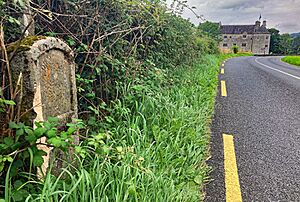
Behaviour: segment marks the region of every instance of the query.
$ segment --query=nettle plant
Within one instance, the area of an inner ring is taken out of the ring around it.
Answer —
[[[35,127],[28,126],[23,123],[10,122],[9,127],[12,131],[10,136],[0,138],[0,187],[5,185],[1,182],[8,182],[6,181],[16,182],[14,178],[18,179],[18,183],[27,181],[36,178],[35,174],[38,168],[42,166],[44,162],[43,156],[47,154],[44,150],[39,149],[38,145],[44,145],[51,148],[56,148],[62,151],[68,151],[68,148],[77,147],[73,143],[73,135],[80,129],[85,127],[82,121],[78,119],[74,120],[74,123],[70,123],[65,125],[60,124],[60,120],[57,118],[50,118],[44,122],[35,122]],[[42,143],[37,140],[46,136],[46,142]],[[25,172],[29,175],[24,175]],[[2,195],[1,190],[0,195]],[[7,185],[4,186],[7,188]]]

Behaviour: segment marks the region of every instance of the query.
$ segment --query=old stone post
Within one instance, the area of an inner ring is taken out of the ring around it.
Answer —
[[[49,117],[57,117],[65,122],[77,117],[77,100],[75,74],[75,65],[72,51],[68,45],[59,39],[51,37],[40,37],[32,36],[24,39],[18,48],[17,53],[14,57],[11,63],[13,76],[15,79],[22,77],[22,81],[21,97],[18,101],[22,106],[20,114],[23,114],[20,121],[33,125],[35,121],[45,121]],[[48,155],[44,157],[44,164],[42,168],[42,172],[45,173],[49,164],[49,154],[51,149],[45,146],[39,148],[47,152]],[[46,139],[40,139],[41,143],[45,143]],[[75,142],[78,142],[78,138],[75,136]]]

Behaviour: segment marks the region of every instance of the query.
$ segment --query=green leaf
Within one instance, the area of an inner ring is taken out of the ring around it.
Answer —
[[[43,127],[42,122],[36,122],[34,123],[37,128],[39,128]]]
[[[91,106],[89,106],[88,109],[89,109],[97,115],[99,115],[99,111]]]
[[[61,140],[66,140],[68,137],[68,133],[66,132],[62,132],[61,134],[61,138],[60,136]]]
[[[37,137],[33,134],[30,134],[24,138],[29,142],[30,144],[31,142],[31,144],[36,142],[37,141]]]
[[[25,133],[29,135],[32,134],[33,134],[33,130],[29,128],[25,128]]]
[[[79,146],[77,146],[76,145],[75,150],[82,158],[85,158],[86,156],[86,152],[87,154],[86,150]]]
[[[134,185],[130,185],[128,188],[128,191],[129,195],[136,195],[136,190]]]
[[[199,185],[202,184],[203,180],[203,176],[199,175],[194,178],[194,182]]]
[[[44,161],[42,156],[40,155],[35,155],[33,158],[33,162],[34,166],[41,167],[43,165]]]
[[[14,183],[14,189],[16,189],[20,188],[23,184],[24,183],[20,180],[16,180]]]
[[[23,161],[19,160],[15,160],[17,161],[13,162],[13,166],[11,167],[20,168],[24,166],[24,165]]]
[[[76,128],[72,127],[68,128],[68,132],[67,130],[68,134],[73,134],[76,130]]]
[[[14,143],[14,141],[12,137],[5,137],[3,141],[8,147],[12,146]]]
[[[21,127],[20,126],[14,122],[10,122],[9,124],[9,128],[13,129],[17,129]]]
[[[0,153],[3,153],[8,147],[6,144],[0,144]]]
[[[55,37],[57,34],[54,32],[45,32],[44,35],[52,37]]]
[[[24,130],[25,129],[21,128],[17,130],[16,133],[17,139],[24,134]]]
[[[26,190],[20,189],[22,190],[17,190],[17,191],[13,193],[12,197],[14,200],[15,201],[24,201],[24,200],[29,194]]]
[[[25,159],[29,157],[29,152],[27,151],[25,151],[21,153],[23,159]]]
[[[15,151],[16,150],[18,150],[22,145],[22,143],[20,142],[15,142],[11,147],[11,149]]]
[[[10,100],[3,100],[4,103],[8,105],[15,105],[16,103],[14,101]]]
[[[13,158],[9,156],[6,156],[4,159],[9,162],[13,162]]]
[[[59,122],[59,118],[55,117],[48,117],[48,121],[51,123],[58,123]]]
[[[43,128],[47,129],[48,130],[52,129],[54,125],[55,124],[53,124],[49,122],[44,122],[43,124]]]
[[[48,153],[43,150],[38,150],[37,149],[36,154],[42,156],[46,156],[47,154]]]
[[[55,137],[57,132],[56,129],[52,129],[47,132],[47,136],[48,138],[52,138]]]
[[[88,93],[84,96],[86,96],[86,98],[90,99],[95,98],[96,94],[95,96],[95,93]]]
[[[69,37],[68,38],[67,40],[66,40],[69,45],[72,46],[76,44],[75,40],[73,38]]]
[[[67,151],[65,150],[67,147],[68,143],[66,141],[62,141],[61,144],[60,148],[64,150],[62,151]]]
[[[109,154],[110,150],[111,149],[107,146],[105,144],[102,148],[104,153],[107,154]]]
[[[41,128],[37,128],[34,132],[34,134],[37,138],[41,138],[39,137],[43,136],[43,134],[48,130],[45,128],[39,127]]]
[[[105,116],[105,120],[109,123],[113,123],[114,121],[114,119],[110,116]]]
[[[48,143],[52,144],[54,147],[60,147],[62,144],[62,142],[60,138],[55,137],[50,139],[49,138]]]
[[[18,160],[14,162],[11,164],[10,176],[8,177],[13,177],[17,176],[20,171],[20,168],[24,165],[22,161],[20,160]]]
[[[76,152],[79,153],[82,151],[82,147],[78,146],[76,146],[75,149]]]
[[[123,147],[119,146],[117,147],[116,148],[117,152],[121,153],[123,151]]]

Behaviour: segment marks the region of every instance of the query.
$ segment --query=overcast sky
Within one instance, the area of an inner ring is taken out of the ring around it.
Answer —
[[[204,16],[204,18],[210,21],[218,22],[220,21],[224,24],[253,24],[259,17],[261,13],[262,16],[262,20],[267,20],[267,27],[270,28],[274,27],[279,30],[283,33],[289,33],[300,32],[300,0],[187,0],[189,5],[196,7],[196,13]],[[190,18],[193,23],[197,24],[200,22],[191,11],[186,10],[182,16],[186,18]],[[168,4],[174,0],[167,0]]]

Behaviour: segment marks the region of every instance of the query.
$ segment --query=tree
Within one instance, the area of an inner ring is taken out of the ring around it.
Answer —
[[[293,39],[291,35],[286,33],[286,34],[279,35],[280,31],[274,28],[268,29],[271,35],[270,46],[270,52],[272,52],[274,54],[295,54],[299,53],[300,41],[300,37],[295,38]]]
[[[294,54],[300,54],[300,36],[297,37],[293,39],[292,49]]]
[[[289,34],[282,34],[280,37],[280,48],[283,54],[286,54],[284,55],[292,53],[292,46],[293,40]]]
[[[220,40],[220,34],[221,36],[220,27],[219,23],[215,23],[207,21],[203,23],[200,23],[199,28],[201,30],[207,35],[212,38],[218,41]]]
[[[270,44],[270,52],[272,52],[274,54],[279,54],[281,53],[280,46],[280,35],[279,33],[280,31],[274,28],[269,29],[267,30],[269,31],[271,35]]]

